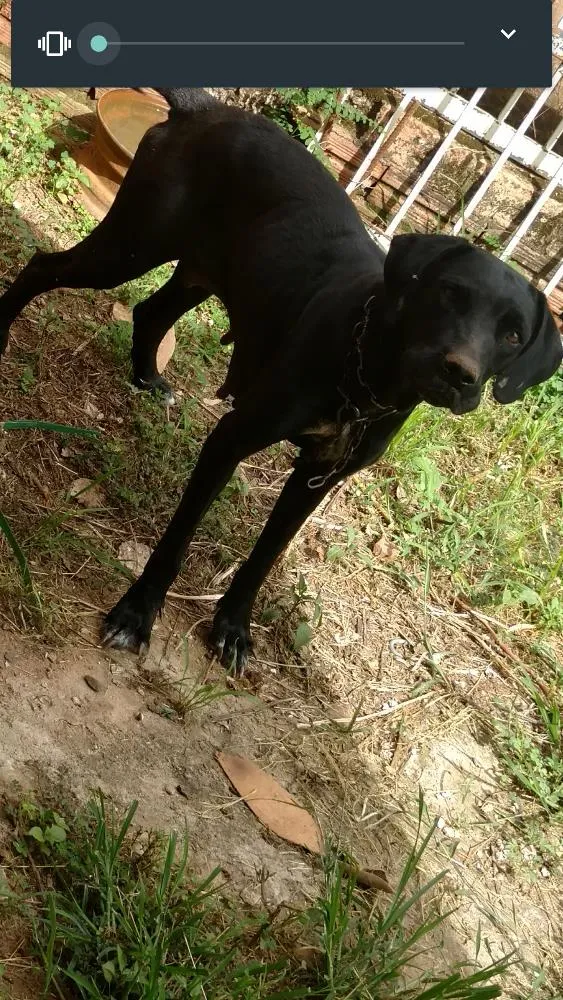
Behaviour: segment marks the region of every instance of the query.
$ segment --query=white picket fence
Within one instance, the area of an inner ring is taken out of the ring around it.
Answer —
[[[402,99],[346,187],[347,192],[351,194],[359,185],[368,172],[384,142],[391,136],[411,103],[415,101],[436,112],[452,125],[403,202],[392,217],[383,233],[371,233],[384,249],[388,249],[391,238],[438,167],[458,133],[463,129],[496,149],[499,155],[453,226],[453,233],[458,234],[471,216],[506,163],[511,160],[533,170],[546,179],[546,183],[522,221],[511,235],[500,254],[503,259],[509,258],[535,222],[543,206],[558,186],[563,186],[563,158],[553,150],[563,131],[563,118],[557,125],[545,143],[541,145],[526,134],[550,95],[563,77],[563,65],[554,74],[551,86],[543,90],[517,128],[512,127],[506,120],[524,92],[523,88],[514,90],[496,118],[478,106],[486,88],[477,89],[468,101],[455,92],[439,88],[404,90]],[[562,259],[545,285],[544,292],[548,296],[563,280],[563,247],[561,247]],[[341,97],[345,101],[350,95],[349,89]]]

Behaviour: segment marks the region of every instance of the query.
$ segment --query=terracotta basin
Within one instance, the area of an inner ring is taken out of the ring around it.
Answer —
[[[166,121],[168,114],[168,106],[160,96],[125,89],[108,91],[99,98],[97,105],[97,126],[94,142],[99,152],[114,168],[120,176],[124,176],[146,131],[153,125]]]
[[[95,133],[89,143],[76,149],[74,156],[89,180],[89,187],[82,187],[81,198],[85,206],[97,220],[101,220],[105,216],[130,165],[140,142],[148,128],[167,119],[168,105],[156,92],[122,89],[105,92],[97,101]]]

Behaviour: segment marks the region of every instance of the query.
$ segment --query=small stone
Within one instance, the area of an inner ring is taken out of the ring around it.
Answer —
[[[548,868],[544,866],[540,869],[540,875],[544,878],[549,878],[550,876],[550,872]]]
[[[91,675],[85,675],[84,680],[88,687],[95,692],[100,692],[104,690],[105,685],[100,680],[95,677]]]
[[[73,705],[74,704],[79,707],[81,707],[82,704],[80,699],[78,697],[74,696],[72,698]]]
[[[172,796],[174,795],[174,790],[169,786],[165,786],[164,789],[165,794]]]
[[[131,570],[136,577],[140,576],[146,565],[151,554],[151,550],[147,545],[143,543],[127,541],[122,543],[118,550],[118,559],[125,567]]]
[[[142,712],[140,710],[135,716],[135,720],[141,722],[144,720],[144,716]]]

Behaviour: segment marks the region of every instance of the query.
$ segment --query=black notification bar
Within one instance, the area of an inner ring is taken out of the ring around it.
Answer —
[[[468,5],[446,0],[355,0],[352,5],[336,0],[284,0],[282,6],[256,0],[222,0],[193,4],[171,0],[162,0],[157,4],[139,0],[104,0],[94,8],[72,0],[52,0],[46,5],[34,0],[12,0],[12,83],[19,86],[264,86],[545,87],[551,83],[551,0],[474,0]]]

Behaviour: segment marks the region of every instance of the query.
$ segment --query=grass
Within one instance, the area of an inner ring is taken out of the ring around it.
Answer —
[[[563,374],[558,374],[546,385],[528,393],[525,400],[504,409],[487,398],[477,412],[459,420],[426,406],[419,407],[384,459],[390,470],[359,480],[355,502],[368,517],[377,499],[390,527],[389,534],[404,558],[419,567],[430,552],[433,580],[443,579],[449,590],[465,595],[474,606],[511,612],[538,625],[543,631],[559,633],[563,627],[563,603],[560,596],[563,571],[563,522],[561,518],[563,435],[561,408],[563,397]]]
[[[194,676],[191,668],[187,636],[183,640],[182,673],[178,679],[170,679],[163,674],[156,674],[152,671],[146,673],[145,678],[152,688],[164,695],[166,702],[161,709],[162,714],[184,720],[193,713],[210,705],[214,702],[229,696],[234,697],[244,696],[245,692],[240,691],[233,687],[229,688],[224,684],[209,680],[209,669],[205,669],[202,675]]]
[[[0,422],[0,431],[23,431],[36,430],[59,433],[66,436],[93,437],[97,436],[97,431],[90,429],[58,424],[52,422],[32,419],[27,420],[9,420]],[[27,559],[15,534],[6,516],[0,510],[0,533],[5,539],[15,558],[20,572],[23,585],[26,591],[33,596],[35,604],[37,602],[34,586]]]
[[[20,886],[2,891],[3,904],[25,913],[30,923],[31,951],[44,976],[44,994],[62,998],[152,1000],[199,997],[209,1000],[316,997],[328,1000],[448,1000],[492,1000],[500,995],[500,982],[511,961],[481,961],[481,941],[476,941],[474,962],[448,969],[447,959],[441,955],[438,931],[449,914],[441,912],[433,899],[442,874],[423,884],[416,874],[435,832],[433,827],[422,835],[423,803],[419,803],[419,824],[416,842],[405,862],[397,887],[387,906],[381,906],[379,898],[359,890],[353,879],[346,875],[338,851],[329,850],[323,862],[322,885],[318,899],[305,909],[241,915],[221,890],[218,869],[202,879],[191,873],[188,841],[177,836],[142,836],[134,830],[135,802],[120,818],[100,794],[84,809],[65,817],[57,810],[25,802],[11,809],[14,858],[19,858]]]
[[[506,769],[516,783],[537,800],[548,814],[559,822],[563,822],[563,769],[561,715],[561,677],[557,678],[559,684],[541,690],[529,676],[523,675],[522,682],[528,692],[535,709],[532,725],[525,725],[517,712],[505,724],[497,724],[497,741],[500,755]]]

